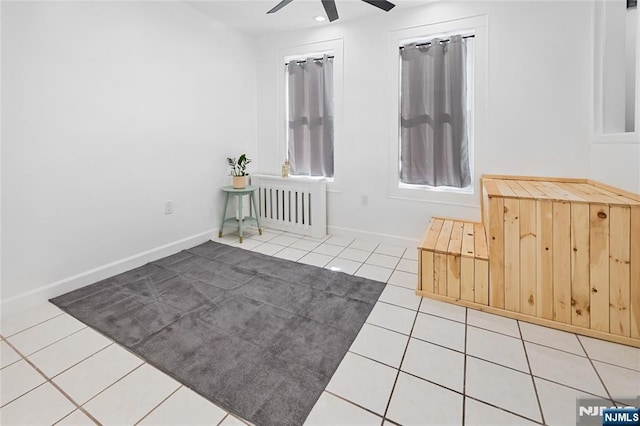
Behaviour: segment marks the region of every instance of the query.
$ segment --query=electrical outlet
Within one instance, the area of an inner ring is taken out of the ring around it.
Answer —
[[[362,195],[361,196],[361,205],[366,206],[368,205],[368,195],[364,194]]]
[[[171,201],[167,201],[164,206],[164,213],[165,215],[169,215],[173,213],[173,202]]]

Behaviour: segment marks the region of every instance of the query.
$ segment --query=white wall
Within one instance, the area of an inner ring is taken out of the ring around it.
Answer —
[[[321,25],[315,29],[261,38],[258,83],[258,153],[262,173],[278,173],[282,159],[277,155],[283,142],[277,129],[284,118],[278,116],[277,99],[283,95],[276,89],[283,70],[278,53],[292,46],[334,39],[342,39],[344,51],[344,130],[336,143],[336,180],[328,197],[329,212],[328,223],[333,232],[364,236],[376,234],[401,237],[413,241],[419,239],[431,215],[479,219],[479,193],[466,196],[433,194],[433,201],[390,198],[387,177],[389,146],[398,142],[390,139],[390,124],[395,118],[387,107],[391,95],[388,80],[390,61],[388,46],[390,32],[411,27],[482,15],[488,22],[487,78],[475,84],[487,94],[475,104],[487,114],[482,133],[476,135],[476,179],[483,173],[585,177],[589,176],[593,73],[593,2],[520,2],[440,2],[405,10],[395,10],[388,14],[371,15],[364,19]],[[360,206],[361,194],[369,194],[369,206]]]
[[[184,246],[208,239],[218,224],[221,197],[219,187],[228,183],[225,157],[246,151],[251,158],[256,152],[256,80],[250,40],[203,15],[181,2],[55,2],[2,2],[2,290],[3,308],[9,309],[20,301],[49,297],[159,257]],[[166,200],[174,201],[174,215],[164,215],[162,208]]]

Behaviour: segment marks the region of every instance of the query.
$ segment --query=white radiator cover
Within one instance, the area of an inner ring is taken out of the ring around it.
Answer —
[[[321,179],[298,177],[290,177],[284,178],[279,176],[263,175],[251,175],[251,185],[257,187],[256,196],[258,206],[257,210],[261,226],[311,236],[315,238],[322,238],[326,236],[327,226],[326,187],[326,179]]]

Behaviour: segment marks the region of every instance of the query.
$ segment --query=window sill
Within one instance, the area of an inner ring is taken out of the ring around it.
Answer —
[[[442,193],[464,194],[471,195],[475,194],[474,188],[472,185],[462,188],[447,186],[441,186],[437,187],[426,185],[412,184],[408,184],[400,182],[398,185],[398,189],[404,190],[417,191],[422,191]]]

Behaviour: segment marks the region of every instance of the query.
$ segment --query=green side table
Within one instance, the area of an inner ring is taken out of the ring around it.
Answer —
[[[258,228],[260,236],[263,233],[258,219],[257,205],[255,197],[255,190],[258,189],[254,186],[249,185],[242,189],[236,189],[231,186],[226,186],[222,188],[226,195],[224,204],[223,217],[219,230],[219,237],[222,237],[223,233],[223,229],[225,225],[232,225],[238,227],[239,237],[239,242],[243,243],[243,226],[249,224],[255,223]],[[239,214],[243,214],[242,206],[243,204],[243,196],[248,195],[250,196],[249,210],[249,216],[238,219],[235,216],[231,217],[225,217],[227,210],[229,199],[232,196],[237,199]],[[256,216],[251,216],[251,210],[252,204]]]

